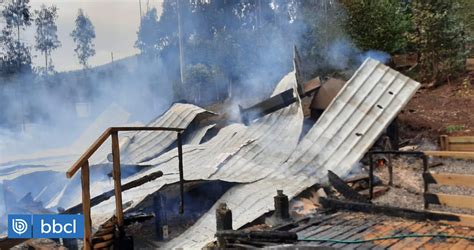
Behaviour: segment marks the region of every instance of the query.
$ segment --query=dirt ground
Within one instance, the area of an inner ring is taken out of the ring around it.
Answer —
[[[409,140],[410,145],[417,145],[419,150],[437,150],[439,135],[445,134],[450,135],[461,135],[474,136],[474,88],[473,84],[474,74],[474,59],[471,59],[468,73],[462,77],[435,88],[428,88],[422,87],[399,115],[400,127],[400,137],[404,140]],[[416,209],[424,209],[423,191],[422,166],[421,160],[417,160],[404,157],[399,157],[393,160],[394,168],[394,184],[387,193],[375,199],[374,203]],[[469,174],[474,174],[474,161],[469,161],[435,158],[429,158],[429,165],[440,165],[429,169],[431,172]],[[448,186],[430,185],[430,192],[474,196],[474,190],[470,188]],[[430,205],[431,210],[470,214],[474,214],[474,210],[466,209],[460,209]],[[384,184],[388,184],[388,170],[385,168],[376,170],[376,175],[381,178]]]
[[[434,89],[423,88],[418,91],[399,116],[402,128],[402,132],[401,136],[405,138],[426,138],[437,139],[439,135],[443,134],[454,135],[474,135],[474,88],[473,84],[474,74],[474,70],[453,82],[449,82]]]
[[[424,210],[423,190],[424,186],[422,176],[423,169],[421,160],[416,160],[412,158],[403,157],[399,157],[393,160],[393,186],[383,195],[374,200],[375,204],[388,205],[403,208],[408,208]],[[436,165],[436,167],[431,167],[429,172],[445,173],[474,174],[474,161],[457,160],[449,159],[431,158],[428,165]],[[429,191],[433,193],[440,193],[458,195],[474,196],[474,189],[465,187],[455,186],[443,186],[434,184],[429,186]],[[444,207],[435,205],[430,205],[430,210],[469,214],[474,214],[474,210],[468,209],[460,209],[448,207]],[[387,167],[375,170],[375,175],[379,177],[386,186],[389,180]]]

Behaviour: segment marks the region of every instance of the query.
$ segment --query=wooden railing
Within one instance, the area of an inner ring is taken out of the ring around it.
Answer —
[[[461,174],[447,173],[434,173],[429,171],[426,167],[423,172],[424,188],[424,203],[425,209],[429,209],[429,204],[433,204],[446,206],[460,208],[474,209],[474,197],[472,196],[450,194],[438,193],[431,193],[429,190],[429,185],[434,184],[448,186],[460,186],[470,188],[474,188],[474,175]]]
[[[441,135],[440,138],[440,149],[443,151],[451,151],[474,152],[474,136],[455,136]]]
[[[115,213],[117,224],[119,231],[123,230],[124,221],[122,201],[120,155],[118,132],[123,131],[168,131],[177,133],[177,139],[179,166],[180,184],[180,193],[181,197],[180,208],[180,213],[183,213],[184,207],[184,203],[183,199],[184,193],[184,180],[182,154],[182,132],[185,130],[181,128],[155,127],[111,127],[104,131],[104,132],[85,152],[72,166],[66,173],[67,178],[72,178],[81,169],[82,202],[82,207],[84,219],[84,249],[88,250],[91,249],[92,227],[91,217],[90,176],[89,167],[90,169],[89,159],[110,136],[112,140],[113,177],[114,181],[115,201],[116,206]]]

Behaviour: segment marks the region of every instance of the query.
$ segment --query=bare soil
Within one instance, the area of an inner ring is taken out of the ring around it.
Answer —
[[[422,176],[422,165],[421,160],[416,160],[404,157],[399,157],[393,161],[393,172],[394,174],[393,185],[388,192],[374,200],[375,204],[388,205],[403,208],[409,208],[421,210],[424,209],[423,191],[424,187]],[[433,158],[429,160],[431,165],[443,164],[439,166],[430,168],[430,172],[445,173],[469,174],[474,175],[474,161],[470,161]],[[429,191],[433,193],[439,193],[459,195],[474,196],[474,189],[458,186],[443,186],[434,184],[429,186]],[[469,214],[474,214],[474,210],[468,209],[461,209],[434,205],[430,205],[430,210]],[[386,185],[388,185],[388,172],[387,168],[375,169],[375,173],[382,181]]]
[[[439,135],[445,134],[452,135],[474,135],[474,88],[472,81],[474,78],[474,72],[472,71],[464,76],[433,89],[431,88],[423,88],[418,91],[399,116],[402,130],[401,136],[404,138],[426,138],[437,139]]]

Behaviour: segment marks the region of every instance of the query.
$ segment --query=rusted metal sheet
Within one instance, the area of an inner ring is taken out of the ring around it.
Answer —
[[[327,108],[331,102],[343,87],[345,83],[343,80],[334,78],[329,78],[328,80],[324,81],[318,91],[313,97],[310,107],[313,109],[319,109],[323,110]]]

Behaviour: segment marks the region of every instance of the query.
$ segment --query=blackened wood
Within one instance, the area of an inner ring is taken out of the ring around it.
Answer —
[[[226,203],[221,203],[216,210],[216,231],[228,230],[232,230],[233,229],[232,224],[232,211],[227,207]]]
[[[289,201],[288,197],[284,193],[283,195],[283,190],[277,190],[277,194],[274,198],[274,203],[275,211],[273,215],[275,219],[279,220],[281,221],[286,220],[290,217],[289,214]]]
[[[278,94],[273,96],[259,103],[258,103],[251,107],[247,108],[242,108],[239,104],[239,109],[240,111],[242,122],[247,125],[253,120],[271,113],[288,106],[297,101],[297,99],[294,95],[294,89],[290,89]]]
[[[240,239],[253,240],[260,240],[270,242],[292,243],[297,241],[298,237],[296,233],[292,232],[278,231],[258,231],[236,230],[224,230],[216,232],[216,237],[222,237],[226,239],[236,240]]]
[[[439,213],[435,212],[414,210],[405,208],[399,208],[395,207],[387,206],[376,205],[358,202],[348,201],[343,201],[335,199],[329,198],[319,198],[319,202],[323,207],[328,208],[347,210],[351,211],[362,212],[377,214],[383,214],[389,216],[403,217],[404,218],[418,220],[446,221],[451,222],[461,222],[459,215],[446,213]]]
[[[122,192],[133,188],[139,186],[156,179],[162,176],[163,175],[162,171],[158,171],[156,172],[155,172],[123,185],[122,186]],[[90,198],[90,203],[91,207],[95,206],[106,200],[107,200],[111,197],[114,196],[115,190],[110,190],[106,192],[91,199]],[[73,214],[82,212],[82,203],[63,211],[62,214]]]
[[[328,178],[331,185],[340,193],[347,199],[362,202],[367,203],[371,202],[350,187],[338,176],[334,173],[332,171],[328,170]]]

